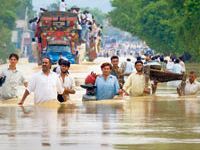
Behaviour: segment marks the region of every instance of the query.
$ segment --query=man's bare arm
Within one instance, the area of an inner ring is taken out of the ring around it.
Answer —
[[[26,89],[21,100],[18,104],[19,105],[23,105],[24,102],[26,98],[29,94],[29,91]]]

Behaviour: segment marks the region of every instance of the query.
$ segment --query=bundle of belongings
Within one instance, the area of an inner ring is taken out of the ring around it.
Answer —
[[[3,85],[6,79],[6,76],[1,76],[0,79],[0,87]]]
[[[60,103],[65,102],[65,99],[64,99],[62,94],[57,94],[57,99]]]
[[[86,94],[83,95],[82,100],[85,101],[95,101],[96,99],[96,88],[95,84],[96,78],[97,77],[96,73],[92,72],[86,77],[85,82],[85,84],[80,86],[85,89],[86,89]]]

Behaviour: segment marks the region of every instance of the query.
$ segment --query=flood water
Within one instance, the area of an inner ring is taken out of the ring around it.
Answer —
[[[24,107],[17,106],[17,100],[1,101],[0,104],[0,146],[1,150],[21,150],[23,149],[36,150],[75,149],[106,149],[137,149],[142,150],[147,149],[153,150],[157,149],[162,150],[199,150],[200,142],[200,104],[199,97],[178,97],[174,88],[167,87],[165,84],[160,84],[156,95],[152,96],[131,98],[129,97],[118,98],[114,100],[101,101],[95,102],[87,102],[83,103],[81,100],[81,95],[85,92],[77,85],[77,94],[71,97],[74,104],[70,105],[53,102],[37,105],[32,104],[32,97],[29,98]],[[91,67],[87,70],[72,66],[72,72],[76,76],[77,84],[82,81],[82,77],[90,71]]]

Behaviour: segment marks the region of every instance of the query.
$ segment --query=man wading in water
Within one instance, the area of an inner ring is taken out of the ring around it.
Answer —
[[[18,86],[24,84],[25,87],[27,87],[27,81],[23,75],[16,67],[17,63],[18,63],[19,57],[17,54],[13,53],[9,55],[9,67],[4,70],[0,73],[0,77],[5,78],[5,81],[2,86],[2,98],[5,99],[17,98],[18,96]]]
[[[58,99],[57,98],[57,93],[60,94],[67,94],[69,90],[65,90],[62,86],[61,82],[57,74],[51,71],[51,61],[48,57],[44,57],[42,61],[42,71],[39,72],[33,75],[30,81],[26,90],[25,91],[23,96],[21,100],[18,104],[22,106],[27,96],[32,92],[34,92],[34,102],[37,103],[45,102]]]
[[[75,89],[74,91],[75,86],[74,79],[70,76],[68,71],[70,67],[70,62],[66,60],[62,60],[60,64],[61,73],[60,73],[59,77],[62,84],[63,88],[65,88],[65,94],[61,95],[58,96],[61,97],[57,99],[61,102],[65,102],[69,100],[70,99],[69,94],[75,94]]]
[[[132,73],[128,78],[125,83],[123,87],[124,92],[131,96],[140,96],[149,95],[150,93],[150,89],[149,84],[150,86],[149,82],[147,82],[145,78],[145,74],[143,72],[143,62],[139,60],[135,62],[135,67],[137,72],[136,73]]]

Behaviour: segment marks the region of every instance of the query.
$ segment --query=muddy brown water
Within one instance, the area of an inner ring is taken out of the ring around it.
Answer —
[[[77,88],[77,94],[71,97],[74,104],[60,104],[55,101],[37,105],[33,105],[32,96],[29,97],[24,107],[17,106],[17,100],[0,101],[0,148],[3,150],[21,150],[23,149],[36,150],[75,149],[130,149],[137,149],[141,150],[148,149],[153,150],[157,149],[166,150],[195,150],[199,150],[200,142],[200,103],[199,96],[183,97],[178,97],[176,93],[175,88],[167,87],[166,84],[160,84],[156,95],[152,96],[130,98],[130,97],[117,98],[113,100],[100,101],[96,102],[82,102],[81,97],[84,92],[78,85]],[[91,64],[80,65],[81,69],[78,66],[72,67],[71,71],[77,80],[77,84],[81,84],[85,75],[93,69],[98,70],[99,65]],[[28,68],[32,68],[28,75],[40,69],[32,69],[36,66],[33,64],[26,64],[27,68],[22,70],[27,71]]]

